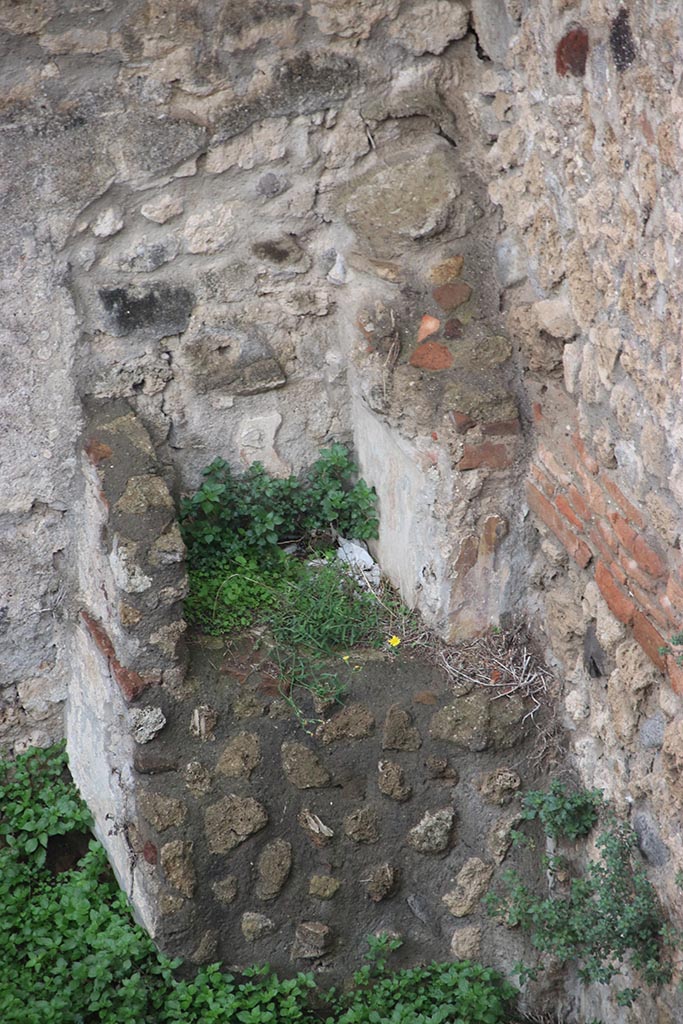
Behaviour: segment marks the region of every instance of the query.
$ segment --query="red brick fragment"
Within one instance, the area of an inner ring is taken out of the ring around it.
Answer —
[[[655,134],[651,124],[645,112],[642,112],[639,118],[639,124],[644,137],[646,141],[649,145],[654,145],[656,140]]]
[[[453,356],[447,347],[434,341],[427,341],[418,346],[411,355],[409,361],[413,367],[434,371],[445,370],[451,368],[453,364]]]
[[[641,536],[637,536],[633,548],[633,556],[644,571],[657,579],[667,576],[667,569],[665,563],[660,557],[644,540]]]
[[[124,667],[117,658],[113,643],[101,623],[84,610],[80,611],[81,618],[100,651],[108,660],[110,670],[125,699],[130,702],[140,695],[146,689],[151,685],[152,680],[145,680],[135,671]]]
[[[642,571],[637,562],[625,552],[621,552],[620,559],[622,565],[629,579],[634,581],[641,587],[647,591],[653,592],[661,585],[648,574]]]
[[[666,595],[672,606],[683,621],[683,588],[672,575],[667,582]]]
[[[591,511],[584,498],[576,486],[573,483],[568,490],[568,496],[572,506],[580,517],[585,521],[591,520]]]
[[[534,420],[537,425],[540,424],[544,417],[543,416],[542,406],[540,402],[534,402],[532,406],[532,412]]]
[[[496,515],[492,515],[485,520],[480,540],[479,553],[485,556],[494,553],[500,543],[508,533],[509,525],[507,520],[503,517]]]
[[[420,326],[418,330],[417,339],[418,344],[437,331],[440,326],[440,321],[439,319],[428,314],[425,314],[421,319]]]
[[[583,440],[577,431],[572,436],[572,442],[576,453],[589,473],[595,477],[599,471],[599,465],[596,459],[589,453]]]
[[[609,569],[616,580],[630,592],[630,589],[627,584],[627,578],[625,573],[621,566],[616,562],[610,560],[609,565]]]
[[[532,464],[531,469],[531,473],[538,484],[548,498],[553,498],[556,489],[555,485],[545,473],[536,465]]]
[[[569,75],[576,77],[583,77],[585,73],[587,58],[589,50],[589,40],[587,31],[582,27],[576,27],[567,32],[561,39],[556,48],[556,73],[562,77]]]
[[[630,625],[633,621],[637,610],[634,603],[619,586],[607,567],[602,561],[598,561],[595,570],[595,580],[612,614],[625,625]]]
[[[604,542],[611,551],[612,555],[618,554],[619,550],[619,546],[618,541],[614,532],[609,524],[606,520],[599,520],[597,523],[597,529]]]
[[[660,649],[665,646],[667,642],[642,612],[637,611],[635,615],[633,625],[634,637],[650,659],[663,673],[667,670],[666,655],[660,653]]]
[[[630,552],[634,551],[637,535],[624,518],[617,513],[613,513],[608,517],[620,542],[626,550]]]
[[[649,619],[651,619],[661,629],[666,633],[669,628],[669,624],[668,617],[658,604],[655,597],[644,590],[631,580],[629,580],[627,585],[630,592],[641,609]]]
[[[580,531],[583,531],[583,523],[575,513],[564,495],[559,495],[556,500],[556,508],[574,527]]]
[[[143,852],[143,857],[148,864],[156,865],[158,860],[158,854],[157,847],[150,840],[144,843]]]
[[[476,425],[475,421],[467,414],[456,411],[451,411],[450,416],[457,433],[463,434]]]
[[[436,303],[444,310],[450,311],[459,307],[468,301],[472,293],[472,287],[464,281],[458,280],[451,283],[444,284],[433,289],[432,295]]]
[[[81,618],[102,654],[109,658],[115,657],[115,650],[112,642],[104,628],[100,623],[85,610],[81,610],[80,614]]]
[[[458,464],[458,470],[470,470],[485,467],[496,470],[508,467],[512,461],[509,450],[503,445],[488,442],[464,444],[462,457]]]
[[[598,516],[606,516],[608,512],[607,500],[602,489],[593,477],[580,465],[576,471],[586,493],[592,512]]]
[[[589,536],[592,546],[605,561],[609,563],[613,557],[613,553],[607,545],[603,537],[597,527],[591,529]]]
[[[544,445],[539,445],[538,452],[540,459],[552,477],[553,477],[565,487],[571,486],[572,478],[568,472],[559,462],[555,455]]]
[[[527,482],[526,488],[528,504],[532,511],[549,527],[571,556],[581,568],[585,568],[592,558],[592,552],[583,540],[575,535],[545,496],[535,487],[531,483]]]
[[[90,438],[84,447],[84,450],[90,462],[96,467],[100,462],[111,457],[113,453],[113,449],[110,446],[96,438]]]
[[[473,536],[469,536],[462,541],[457,559],[454,565],[454,569],[459,578],[465,576],[474,566],[477,560],[479,545],[477,539]]]
[[[486,436],[514,436],[520,433],[521,429],[520,420],[516,417],[513,419],[494,421],[482,424],[482,433]]]
[[[117,659],[112,658],[110,662],[111,671],[114,678],[126,701],[130,702],[134,700],[144,692],[152,683],[144,679],[135,671],[124,667]]]
[[[637,527],[641,529],[645,528],[645,520],[640,512],[611,479],[604,473],[601,477],[601,483],[608,493],[611,499],[615,502],[627,519]]]

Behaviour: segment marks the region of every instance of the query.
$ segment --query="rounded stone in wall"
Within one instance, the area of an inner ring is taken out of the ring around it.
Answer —
[[[260,855],[257,864],[258,879],[255,890],[257,898],[264,901],[275,899],[279,895],[289,876],[292,865],[292,846],[288,841],[278,838],[267,844]]]
[[[246,941],[253,942],[272,934],[275,930],[275,924],[271,919],[260,913],[247,911],[242,916],[240,924],[242,933]]]
[[[288,781],[298,789],[318,788],[326,786],[330,783],[330,774],[321,762],[316,753],[302,742],[283,742],[281,749],[282,767]]]
[[[455,815],[451,808],[443,808],[438,810],[426,812],[422,819],[408,833],[407,841],[416,851],[425,854],[436,854],[444,852],[451,845]]]
[[[228,853],[267,825],[268,813],[261,803],[251,797],[243,798],[233,794],[206,808],[205,816],[205,828],[209,851],[213,853]]]
[[[379,841],[380,835],[376,812],[367,806],[353,811],[344,818],[343,827],[345,835],[356,843],[375,843]]]

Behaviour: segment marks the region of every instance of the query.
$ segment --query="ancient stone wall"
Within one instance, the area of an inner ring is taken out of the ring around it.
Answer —
[[[679,824],[681,671],[674,657],[661,652],[683,617],[681,538],[681,443],[680,184],[681,152],[676,121],[680,100],[682,22],[679,4],[665,3],[568,2],[528,5],[506,62],[512,73],[508,101],[512,121],[489,152],[491,198],[502,207],[507,234],[527,252],[527,276],[504,294],[508,333],[516,340],[533,426],[533,451],[526,484],[526,500],[541,541],[526,588],[529,605],[566,679],[565,723],[572,732],[574,757],[586,782],[603,787],[638,832],[643,853],[674,920],[680,919],[674,877],[683,857]],[[599,992],[591,992],[577,1012],[613,1020],[632,1020]],[[673,995],[639,1011],[633,1019],[675,1020],[680,1013]]]
[[[301,471],[330,440],[350,441],[380,500],[381,530],[377,551],[388,574],[444,635],[464,635],[514,603],[523,555],[514,540],[523,447],[511,347],[501,328],[495,249],[498,227],[472,136],[469,106],[487,105],[487,139],[495,138],[505,112],[494,105],[497,81],[477,52],[472,18],[485,34],[484,5],[432,0],[420,4],[328,2],[230,5],[203,2],[45,3],[26,8],[3,7],[0,17],[7,74],[3,139],[6,396],[2,521],[7,538],[2,740],[5,745],[47,741],[60,734],[61,706],[72,669],[65,654],[83,602],[73,568],[83,510],[79,451],[87,403],[126,399],[176,470],[176,491],[197,484],[202,467],[219,454],[240,469],[258,459],[277,475]],[[503,274],[515,273],[509,253]]]
[[[83,767],[120,743],[128,769],[136,751],[123,679],[147,682],[165,697],[182,685],[179,548],[171,506],[216,454],[240,468],[259,458],[274,473],[299,472],[330,439],[353,442],[365,477],[378,488],[382,531],[375,551],[386,572],[443,636],[457,639],[515,612],[529,615],[566,683],[562,713],[584,781],[602,786],[635,825],[657,886],[676,917],[674,876],[683,863],[680,829],[683,676],[661,647],[683,618],[680,289],[682,16],[676,0],[312,0],[290,3],[129,0],[40,0],[30,5],[0,5],[4,78],[0,159],[4,219],[1,448],[0,744],[15,750],[61,736],[68,693],[71,750]],[[139,813],[104,775],[117,764],[106,756],[91,788],[118,823]],[[126,477],[128,459],[155,485],[137,487],[121,523],[107,481]],[[628,1020],[595,992],[577,1012]],[[128,839],[110,842],[123,880]],[[673,995],[650,1012],[677,1019]],[[124,476],[108,477],[106,447]]]

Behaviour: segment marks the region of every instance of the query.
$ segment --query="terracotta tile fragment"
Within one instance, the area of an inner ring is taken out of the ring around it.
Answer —
[[[430,336],[438,331],[440,326],[440,321],[439,319],[428,314],[426,314],[422,317],[417,337],[417,343],[420,343]]]

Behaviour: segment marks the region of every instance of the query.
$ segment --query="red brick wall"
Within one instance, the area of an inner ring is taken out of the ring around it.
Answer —
[[[673,632],[679,630],[683,621],[683,561],[680,550],[663,548],[660,540],[653,535],[640,508],[619,484],[619,472],[601,468],[574,426],[564,437],[555,427],[547,426],[542,407],[537,403],[533,411],[539,439],[526,483],[526,495],[530,510],[553,534],[580,568],[592,574],[603,597],[614,616],[632,630],[635,639],[661,671],[666,672],[675,691],[683,695],[683,671],[672,657],[660,652]]]

